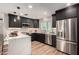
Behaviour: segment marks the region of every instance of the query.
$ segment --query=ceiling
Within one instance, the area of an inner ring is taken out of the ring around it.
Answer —
[[[0,12],[7,13],[9,13],[18,12],[16,13],[23,16],[23,14],[28,14],[28,15],[24,17],[27,17],[37,19],[39,19],[45,17],[50,16],[55,13],[55,11],[60,9],[63,8],[67,7],[66,4],[67,3],[0,3]],[[27,5],[32,5],[32,8],[31,9],[27,7],[29,6]],[[18,6],[22,9],[18,10],[17,10],[17,6]],[[76,3],[73,3],[70,5],[74,4]]]

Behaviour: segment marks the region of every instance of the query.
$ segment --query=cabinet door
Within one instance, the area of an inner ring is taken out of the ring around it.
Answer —
[[[52,15],[52,27],[56,27],[56,15]]]
[[[55,47],[56,47],[56,35],[52,35],[52,46]]]
[[[31,19],[27,19],[29,20],[28,23],[29,23],[31,28],[33,28],[33,20]]]
[[[31,36],[32,41],[38,41],[37,37],[38,39],[38,37],[36,33],[33,33],[31,34],[32,38]]]
[[[29,26],[30,27],[34,28],[33,27],[33,19],[22,17],[21,16],[22,23],[27,23]]]
[[[77,7],[78,6],[74,5],[69,7],[56,11],[56,18],[57,20],[61,20],[69,18],[76,17],[77,15]]]
[[[39,34],[39,41],[43,43],[45,43],[45,34]]]
[[[16,28],[21,27],[22,27],[21,22],[21,20],[18,20],[16,15],[13,15],[9,14],[9,27],[18,27]]]
[[[44,43],[45,43],[45,34],[36,33],[32,33],[32,41],[38,41]]]
[[[21,17],[22,23],[27,23],[27,18],[23,17]]]
[[[39,28],[39,20],[33,20],[33,27],[35,28]]]

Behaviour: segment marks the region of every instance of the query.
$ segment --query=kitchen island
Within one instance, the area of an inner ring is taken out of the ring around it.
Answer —
[[[7,43],[8,47],[7,55],[31,55],[31,37],[29,35],[19,34],[19,35],[15,37],[10,37],[8,34],[7,36],[4,40],[4,45],[6,45]]]

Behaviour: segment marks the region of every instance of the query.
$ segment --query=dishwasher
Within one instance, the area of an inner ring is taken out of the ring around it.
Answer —
[[[45,43],[51,45],[52,45],[52,35],[50,33],[46,33],[45,38]]]

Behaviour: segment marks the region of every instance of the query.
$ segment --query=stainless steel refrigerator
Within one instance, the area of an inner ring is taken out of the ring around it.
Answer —
[[[61,51],[68,54],[75,55],[77,54],[77,18],[72,18],[68,19],[60,20],[56,21],[56,30],[57,28],[56,35],[56,39],[57,43],[56,44],[56,48]]]

